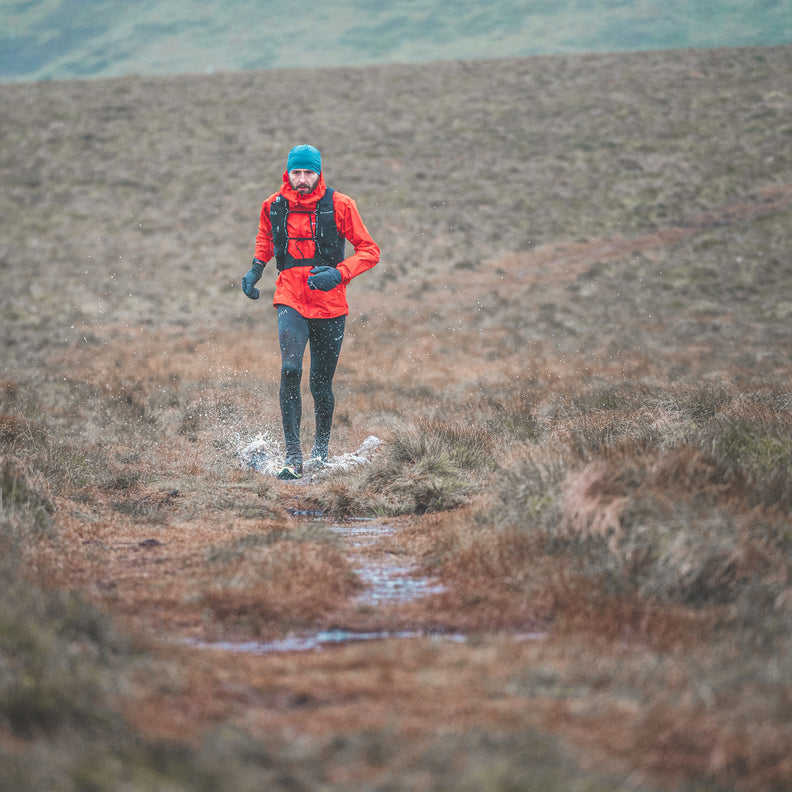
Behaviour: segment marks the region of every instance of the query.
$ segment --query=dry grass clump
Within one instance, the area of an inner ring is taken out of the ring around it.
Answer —
[[[475,506],[452,513],[437,515],[438,519],[420,527],[426,545],[422,557],[426,570],[443,581],[445,591],[432,599],[431,613],[425,616],[443,630],[455,630],[468,634],[499,632],[535,632],[544,630],[553,616],[553,595],[546,583],[553,574],[547,564],[537,566],[536,559],[542,556],[542,549],[532,536],[511,531],[495,532],[477,517]]]
[[[54,512],[52,492],[45,477],[28,462],[4,454],[0,459],[2,489],[0,493],[0,572],[4,578],[0,597],[0,731],[16,739],[68,739],[69,733],[79,734],[75,753],[88,753],[81,741],[118,731],[119,719],[110,703],[119,692],[113,672],[129,663],[133,653],[130,644],[116,632],[109,619],[84,601],[78,594],[41,589],[24,576],[25,564],[43,531],[50,527]],[[65,761],[56,772],[54,755],[33,769],[28,758],[21,761],[4,748],[0,753],[4,770],[0,789],[34,789],[25,779],[39,778],[46,788],[59,788],[60,781],[48,777],[48,771],[70,774],[84,757],[67,769]]]
[[[4,416],[5,435],[3,445],[6,452],[20,458],[43,479],[45,489],[54,493],[73,492],[83,488],[97,487],[108,490],[122,490],[134,486],[141,478],[141,472],[135,464],[128,464],[124,457],[113,453],[112,436],[109,432],[102,434],[94,419],[82,421],[83,411],[91,408],[96,402],[86,398],[79,400],[66,411],[61,412],[59,401],[62,397],[56,387],[34,381],[20,386],[18,394],[4,404],[0,399],[0,408],[8,411]],[[128,428],[129,437],[141,438],[136,426],[129,423],[123,409],[119,421]],[[38,396],[43,392],[47,394],[47,403]],[[111,420],[104,411],[100,420]]]
[[[333,544],[331,536],[324,532],[296,530],[247,535],[230,543],[212,548],[208,554],[208,563],[212,581],[202,597],[202,604],[225,625],[243,626],[246,632],[269,637],[316,624],[322,616],[335,610],[358,588],[359,583],[347,560]]]
[[[492,456],[493,440],[491,434],[477,426],[454,421],[420,418],[413,423],[405,423],[394,430],[373,462],[350,486],[332,482],[317,498],[323,510],[335,517],[370,515],[393,516],[408,514],[423,514],[456,508],[461,505],[482,486],[493,463]]]
[[[16,540],[16,544],[21,547],[32,538],[28,533],[32,529],[37,534],[49,528],[56,508],[45,477],[18,458],[2,454],[0,458],[0,506],[2,510],[4,522],[3,541]],[[24,524],[25,530],[19,529]]]
[[[424,419],[395,432],[383,455],[366,478],[366,485],[377,493],[375,511],[387,514],[424,513],[455,508],[477,489],[476,475],[491,467],[490,451],[491,443],[485,433],[474,427],[436,420]]]
[[[496,497],[485,518],[501,530],[529,535],[548,558],[562,556],[576,573],[593,582],[610,596],[636,596],[645,603],[693,606],[734,604],[749,596],[763,603],[784,591],[792,564],[792,546],[787,525],[789,510],[788,483],[792,466],[792,416],[788,408],[778,408],[786,399],[785,392],[715,392],[706,388],[697,391],[637,392],[607,404],[600,393],[590,401],[577,395],[560,410],[541,408],[548,438],[529,448],[495,483]]]

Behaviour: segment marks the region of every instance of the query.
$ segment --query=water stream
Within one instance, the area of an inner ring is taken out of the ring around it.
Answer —
[[[374,607],[411,601],[426,596],[442,592],[444,588],[438,581],[418,574],[419,568],[416,563],[397,563],[386,554],[380,554],[375,559],[361,551],[374,546],[382,536],[392,534],[394,529],[386,525],[358,523],[350,525],[333,525],[328,528],[340,537],[347,549],[347,556],[353,564],[354,571],[365,585],[365,590],[355,598],[357,603]]]
[[[376,547],[383,536],[392,535],[395,530],[392,526],[371,522],[359,521],[326,526],[339,538],[356,573],[366,587],[353,600],[357,604],[373,608],[405,603],[443,592],[444,588],[436,579],[421,575],[419,564],[385,552],[376,552]],[[364,641],[426,637],[428,633],[419,630],[399,631],[358,631],[336,628],[295,633],[273,641],[230,641],[208,642],[189,640],[190,645],[201,648],[257,654],[319,650],[325,647]],[[448,634],[431,632],[431,636],[438,640],[465,642],[468,636],[456,633]],[[525,633],[514,636],[516,640],[538,640],[545,637],[545,633]]]
[[[392,526],[359,521],[347,524],[327,526],[340,540],[356,573],[366,588],[353,600],[357,604],[377,608],[410,601],[444,591],[439,581],[418,574],[419,567],[416,563],[395,562],[390,554],[365,552],[376,545],[380,538],[394,533]],[[190,644],[198,648],[207,648],[256,654],[316,650],[326,646],[392,638],[419,638],[425,634],[419,631],[354,631],[337,628],[328,630],[308,631],[267,642],[249,641],[234,642],[230,641],[208,642],[189,640]],[[466,637],[459,635],[442,635],[443,640],[464,641]]]

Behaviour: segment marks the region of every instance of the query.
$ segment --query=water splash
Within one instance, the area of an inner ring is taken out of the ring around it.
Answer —
[[[242,465],[253,469],[265,475],[276,476],[283,466],[284,455],[281,445],[269,432],[261,433],[251,442],[236,452]],[[375,436],[370,434],[363,442],[357,450],[334,456],[325,462],[313,459],[305,460],[304,465],[304,473],[313,477],[318,477],[338,471],[346,471],[361,465],[369,464],[373,454],[383,442]]]
[[[242,465],[268,475],[275,476],[282,466],[283,453],[279,443],[268,431],[257,435],[252,442],[237,451],[237,455]]]

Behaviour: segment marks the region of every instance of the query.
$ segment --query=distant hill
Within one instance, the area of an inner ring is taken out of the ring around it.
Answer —
[[[485,58],[511,56],[733,46],[765,46],[792,42],[792,0],[570,0],[564,3],[541,0],[489,0],[488,4],[459,0],[336,0],[332,3],[278,3],[267,0],[225,0],[222,4],[196,0],[91,0],[40,0],[36,2],[0,1],[0,82],[10,82],[148,74],[196,73]]]

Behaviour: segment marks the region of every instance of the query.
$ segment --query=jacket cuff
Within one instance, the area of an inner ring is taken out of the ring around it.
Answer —
[[[344,263],[340,263],[337,268],[340,273],[342,277],[342,283],[346,284],[352,280],[352,276],[349,270]]]

